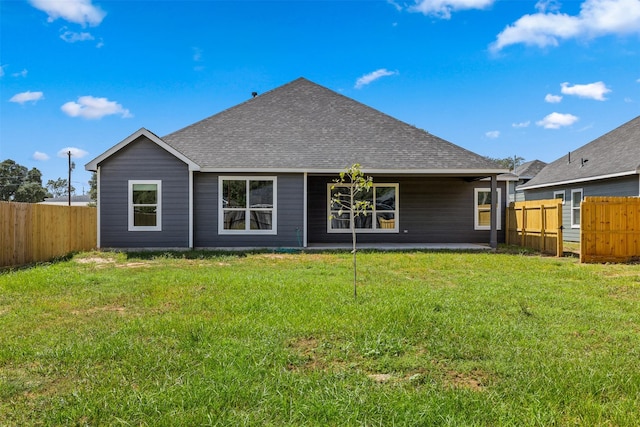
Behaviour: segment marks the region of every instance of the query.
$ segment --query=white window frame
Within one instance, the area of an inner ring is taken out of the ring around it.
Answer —
[[[558,191],[554,191],[553,194],[553,198],[556,199],[560,198],[562,201],[562,205],[565,205],[566,193],[566,191],[564,190],[560,190]],[[563,197],[558,197],[558,196],[562,196]]]
[[[162,231],[162,180],[128,180],[128,231]],[[133,200],[133,186],[136,184],[155,184],[157,187],[157,203],[152,205],[134,205]],[[134,226],[134,206],[156,206],[156,226]]]
[[[580,204],[581,202],[584,198],[584,193],[582,188],[571,189],[571,228],[574,228],[579,229],[580,227],[580,223],[575,223],[574,220],[574,211],[576,210],[580,210],[581,208]],[[576,193],[580,193],[580,200],[577,207],[575,205],[575,194],[578,194]]]
[[[219,176],[218,183],[218,235],[277,235],[277,176]],[[227,229],[224,228],[224,213],[225,209],[223,203],[223,182],[228,180],[237,181],[245,181],[247,188],[247,206],[245,206],[245,230]],[[253,209],[248,205],[249,199],[249,181],[272,181],[273,189],[273,208]],[[272,213],[272,229],[268,230],[252,230],[250,227],[250,212],[253,210],[270,210]]]
[[[492,226],[484,226],[479,224],[478,196],[480,192],[491,192],[491,187],[479,187],[474,189],[474,230],[490,230]],[[502,205],[501,202],[501,188],[497,188],[497,199],[495,208],[497,209],[497,230],[501,230]]]
[[[393,187],[395,192],[395,210],[381,211],[379,212],[394,213],[394,228],[378,228],[377,221],[372,221],[372,228],[356,228],[356,233],[399,233],[399,183],[374,183],[372,186],[374,190],[374,198],[375,196],[375,188],[380,187]],[[332,234],[351,233],[351,228],[343,228],[337,229],[332,228],[331,207],[331,187],[343,187],[348,188],[350,184],[331,183],[327,185],[327,232]],[[372,209],[367,211],[367,213],[371,212],[372,218],[377,218],[377,212],[375,209],[375,201]]]

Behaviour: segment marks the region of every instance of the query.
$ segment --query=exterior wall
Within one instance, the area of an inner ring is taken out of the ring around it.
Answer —
[[[104,161],[100,166],[100,245],[104,248],[152,248],[189,247],[189,173],[187,165],[145,137],[141,137]],[[128,231],[128,180],[162,180],[162,231]]]
[[[196,173],[194,177],[194,246],[202,248],[247,247],[299,247],[303,246],[304,178],[302,174],[285,174],[277,175],[277,235],[250,235],[246,234],[230,235],[218,235],[218,207],[219,175],[212,173]],[[261,174],[236,174],[240,176],[260,176]],[[233,176],[233,174],[222,174],[226,176]],[[262,175],[274,176],[272,174],[262,174]]]
[[[373,176],[374,183],[398,183],[398,213],[399,233],[358,233],[358,241],[362,243],[490,243],[490,230],[474,230],[474,188],[490,188],[490,181],[467,181],[462,178],[448,178]],[[308,180],[308,243],[344,243],[351,242],[351,235],[347,233],[327,233],[328,208],[327,184],[331,183],[334,177],[322,176],[310,176]],[[498,242],[504,242],[505,210],[506,187],[505,182],[497,182],[502,193],[501,214],[502,229],[498,231]]]
[[[565,195],[565,202],[563,206],[563,235],[565,241],[580,242],[580,228],[572,228],[571,222],[572,190],[582,189],[583,193],[583,198],[589,196],[639,196],[640,192],[640,183],[638,175],[632,175],[632,176],[589,182],[543,188],[524,191],[526,200],[537,200],[550,199],[554,198],[554,192],[559,191],[564,191]]]

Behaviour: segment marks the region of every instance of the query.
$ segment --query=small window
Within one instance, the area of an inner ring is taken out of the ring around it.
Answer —
[[[562,201],[562,205],[566,204],[565,203],[565,191],[563,190],[561,191],[554,191],[553,195],[554,199],[561,199]]]
[[[491,226],[491,188],[475,188],[474,215],[474,229],[479,230],[490,230]],[[497,193],[498,199],[494,205],[497,210],[497,229],[501,230],[501,189],[497,188]]]
[[[276,177],[220,177],[219,184],[219,234],[276,234]]]
[[[358,200],[368,201],[371,207],[364,215],[360,215],[354,218],[354,224],[357,232],[362,233],[370,232],[397,233],[399,228],[398,205],[398,184],[373,184],[372,188],[366,193],[361,193],[356,196]],[[328,184],[328,208],[329,214],[327,231],[331,233],[346,233],[351,230],[349,212],[344,210],[349,207],[349,185]],[[332,202],[339,197],[343,208],[341,214],[339,203]]]
[[[583,198],[583,189],[575,189],[571,191],[572,200],[571,201],[571,228],[580,228],[580,223],[581,217],[580,219],[581,209],[581,202]]]
[[[162,231],[161,210],[161,181],[157,180],[151,180],[135,181],[129,180],[128,211],[128,231]]]

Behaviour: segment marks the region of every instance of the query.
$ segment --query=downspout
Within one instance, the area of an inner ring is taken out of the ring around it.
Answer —
[[[97,221],[97,233],[96,235],[97,239],[96,244],[98,249],[101,248],[101,189],[101,166],[97,166],[96,177],[96,187],[97,193],[96,197]]]
[[[192,249],[194,248],[194,236],[193,213],[193,193],[194,175],[194,171],[190,169],[189,172],[189,205],[188,209],[189,223],[188,231],[189,235],[189,248]]]
[[[308,173],[304,171],[303,178],[303,231],[302,229],[303,236],[303,241],[302,243],[304,248],[307,248],[308,244],[307,228],[308,220],[307,216],[308,208]]]
[[[491,200],[490,237],[490,246],[493,250],[497,248],[497,218],[499,207],[497,201],[498,201],[497,186],[497,175],[491,175]]]

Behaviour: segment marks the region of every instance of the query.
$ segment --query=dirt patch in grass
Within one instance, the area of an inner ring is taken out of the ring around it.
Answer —
[[[465,373],[464,373],[451,370],[446,372],[444,380],[445,385],[457,389],[466,389],[472,391],[484,391],[489,375],[479,370],[475,370]]]
[[[99,307],[95,307],[84,310],[74,310],[70,311],[71,314],[76,315],[91,315],[97,313],[111,312],[120,314],[124,314],[126,311],[126,307],[110,305],[109,306]]]

